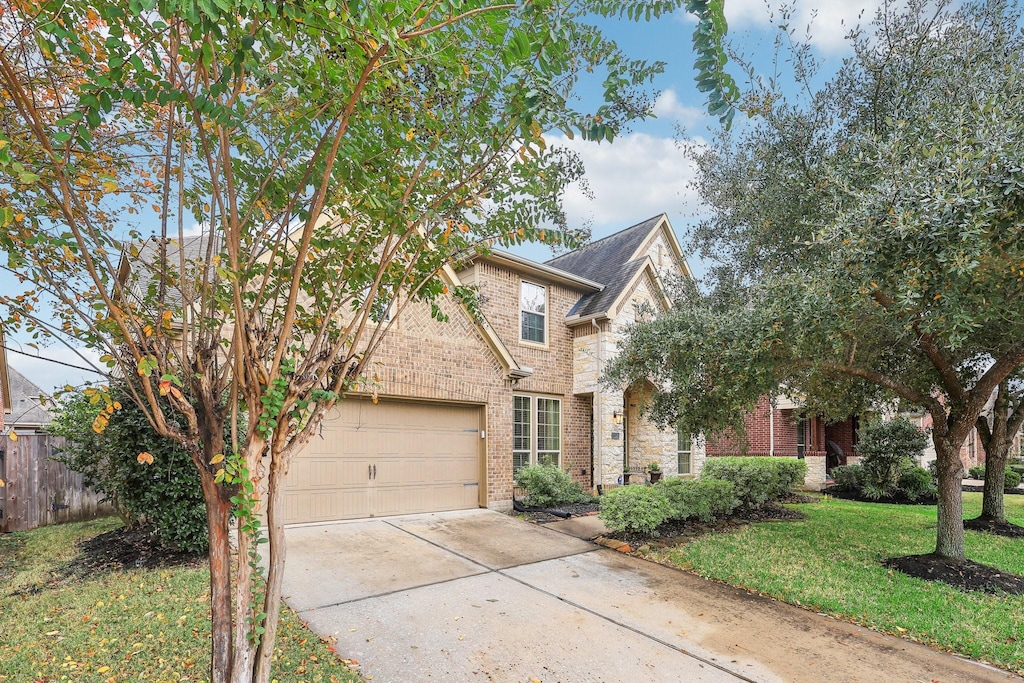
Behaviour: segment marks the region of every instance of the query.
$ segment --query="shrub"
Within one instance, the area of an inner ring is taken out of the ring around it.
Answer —
[[[618,487],[607,492],[601,497],[599,517],[612,531],[630,531],[644,533],[652,533],[671,516],[672,510],[664,486],[645,486],[633,485]]]
[[[864,469],[864,481],[861,488],[862,494],[867,498],[876,499],[895,496],[899,490],[899,481],[904,474],[915,466],[914,462],[920,458],[927,444],[927,435],[904,417],[893,420],[884,422],[878,421],[869,423],[863,430],[856,450],[862,455],[861,465]]]
[[[203,552],[208,546],[206,512],[198,474],[188,454],[174,442],[156,434],[141,410],[115,386],[113,390],[114,397],[123,407],[111,415],[106,429],[99,435],[92,430],[92,423],[102,406],[93,405],[83,393],[66,394],[48,431],[65,439],[65,445],[56,452],[56,459],[83,474],[85,484],[103,495],[115,508],[128,527],[144,521],[150,524],[161,544],[184,551]],[[152,464],[140,464],[136,458],[140,452],[149,452],[153,457]]]
[[[1019,475],[1024,476],[1024,464],[1015,463],[1008,466],[1008,468]]]
[[[590,502],[593,498],[584,491],[580,485],[571,479],[568,473],[553,465],[533,465],[520,469],[515,475],[516,484],[526,491],[526,504],[536,507],[554,507],[560,505],[585,502]]]
[[[802,481],[806,472],[806,463],[802,460],[783,458],[753,457],[717,457],[706,459],[701,479],[717,479],[731,482],[734,487],[734,493],[739,507],[750,510],[759,508],[769,501],[777,499],[787,495],[793,486]]]
[[[973,466],[968,469],[968,478],[982,480],[985,478],[985,466]]]
[[[1005,473],[1004,490],[1011,490],[1016,488],[1021,483],[1022,475],[1011,469],[1007,469]]]
[[[929,471],[920,467],[913,467],[905,472],[900,478],[898,485],[898,490],[910,501],[916,501],[925,498],[931,498],[935,496],[937,491]]]
[[[731,514],[738,504],[734,494],[734,485],[730,481],[711,479],[689,479],[673,478],[658,483],[656,486],[664,489],[671,507],[670,519],[686,520],[693,519],[703,522],[710,522],[717,517]]]
[[[842,466],[834,467],[831,474],[834,483],[834,488],[839,491],[856,493],[860,493],[863,486],[865,476],[863,467],[858,464]]]

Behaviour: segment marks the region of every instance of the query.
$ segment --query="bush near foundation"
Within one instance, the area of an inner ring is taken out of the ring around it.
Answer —
[[[693,520],[701,522],[709,522],[718,517],[730,515],[738,505],[732,482],[712,479],[687,479],[673,478],[659,482],[656,486],[663,487],[672,509],[669,518],[679,520]]]
[[[553,465],[532,465],[519,470],[514,477],[516,484],[526,492],[525,503],[533,507],[555,507],[561,505],[577,503],[589,503],[594,499],[583,490],[581,485],[571,479],[568,473]]]
[[[598,516],[611,531],[629,531],[643,533],[651,533],[671,517],[673,511],[664,487],[660,485],[645,486],[641,485],[627,485],[610,490],[603,495]]]
[[[739,509],[752,510],[759,509],[770,501],[785,497],[793,488],[802,483],[806,474],[806,463],[801,459],[761,457],[715,457],[706,459],[701,476],[702,480],[714,479],[732,482]]]

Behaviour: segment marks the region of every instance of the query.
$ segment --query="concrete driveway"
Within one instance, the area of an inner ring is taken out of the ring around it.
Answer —
[[[475,681],[564,683],[662,681],[921,681],[964,682],[1020,680],[1008,674],[901,639],[889,637],[594,545],[587,541],[484,509],[288,528],[285,600],[317,634],[336,637],[338,654],[359,661],[363,674],[374,682]]]

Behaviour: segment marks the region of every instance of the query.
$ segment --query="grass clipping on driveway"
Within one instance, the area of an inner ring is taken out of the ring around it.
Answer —
[[[67,562],[74,563],[76,542],[118,527],[115,519],[42,528],[0,536],[0,681],[87,681],[108,682],[145,680],[162,681],[204,681],[209,679],[210,608],[209,603],[209,574],[206,566],[166,567],[160,569],[100,572],[81,577],[64,571]],[[273,678],[280,681],[309,682],[352,682],[361,680],[317,636],[303,627],[294,613],[284,608],[277,642]]]
[[[1024,596],[963,592],[944,583],[916,579],[881,565],[889,557],[934,552],[937,509],[933,506],[907,506],[864,503],[827,498],[818,503],[794,506],[808,516],[801,521],[755,523],[729,533],[708,534],[681,546],[655,550],[649,556],[708,577],[885,632],[907,637],[1024,674]],[[1018,574],[1024,574],[1024,539],[1011,539],[978,532],[966,531],[966,552],[968,559]],[[1008,521],[1024,525],[1024,496],[1006,496]],[[976,517],[980,511],[981,494],[967,492],[964,496],[965,517]]]

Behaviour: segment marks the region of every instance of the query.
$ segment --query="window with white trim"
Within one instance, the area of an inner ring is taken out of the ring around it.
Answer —
[[[561,399],[517,395],[513,395],[513,472],[532,464],[542,464],[560,466],[561,446]]]
[[[692,435],[678,428],[677,429],[677,470],[679,474],[692,474]]]
[[[520,308],[521,312],[521,340],[529,342],[542,344],[546,343],[546,305],[547,291],[545,287],[523,280],[521,284]]]

